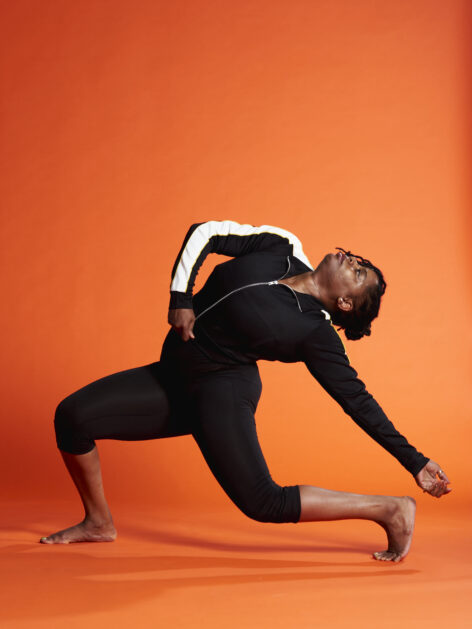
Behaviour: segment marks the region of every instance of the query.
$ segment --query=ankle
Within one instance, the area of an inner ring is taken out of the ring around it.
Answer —
[[[112,527],[114,526],[111,514],[107,515],[101,514],[87,514],[84,519],[84,523],[87,527],[94,528],[99,528]]]
[[[386,496],[383,506],[381,516],[379,520],[380,524],[386,524],[390,523],[395,518],[399,511],[399,503],[397,498],[390,496]]]

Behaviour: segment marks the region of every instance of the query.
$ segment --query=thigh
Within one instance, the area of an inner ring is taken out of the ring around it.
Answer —
[[[70,395],[61,403],[74,417],[76,423],[81,425],[91,439],[106,439],[140,440],[176,436],[190,433],[187,412],[183,405],[171,407],[168,394],[163,382],[161,365],[157,362],[121,371],[101,378],[88,384]]]
[[[208,375],[196,384],[192,396],[195,413],[193,435],[212,472],[229,497],[240,507],[244,506],[258,491],[261,486],[273,482],[258,440],[254,415],[261,392],[261,384],[257,368],[252,366],[245,368],[227,370]]]

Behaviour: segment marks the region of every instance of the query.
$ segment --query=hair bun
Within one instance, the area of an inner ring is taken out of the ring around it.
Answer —
[[[358,340],[365,336],[371,336],[371,328],[370,324],[362,329],[350,328],[345,328],[344,332],[347,339],[350,340]]]

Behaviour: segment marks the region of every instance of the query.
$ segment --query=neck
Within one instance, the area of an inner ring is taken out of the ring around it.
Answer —
[[[332,308],[332,303],[326,296],[325,292],[318,282],[317,273],[316,271],[311,271],[297,275],[291,277],[280,281],[288,285],[296,291],[314,296],[316,298],[328,309]]]

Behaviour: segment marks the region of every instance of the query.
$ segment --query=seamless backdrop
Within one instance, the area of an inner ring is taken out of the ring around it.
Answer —
[[[308,483],[349,491],[414,495],[423,508],[442,510],[471,506],[466,481],[469,472],[471,352],[470,94],[469,14],[466,0],[365,1],[167,1],[82,0],[78,2],[19,0],[4,7],[1,27],[2,119],[1,238],[3,363],[1,377],[3,423],[0,453],[4,495],[12,497],[59,498],[74,491],[54,445],[53,410],[62,398],[100,376],[158,360],[166,324],[170,270],[190,223],[229,218],[242,223],[278,225],[298,234],[313,265],[339,245],[373,260],[383,270],[389,287],[370,338],[345,344],[351,362],[395,425],[418,449],[440,463],[452,479],[454,491],[440,502],[420,494],[408,473],[350,420],[301,365],[260,363],[264,389],[257,416],[260,440],[274,478],[282,483]],[[137,443],[99,442],[106,487],[111,502],[232,509],[189,436],[178,439]],[[200,284],[218,258],[212,255],[200,275]]]

